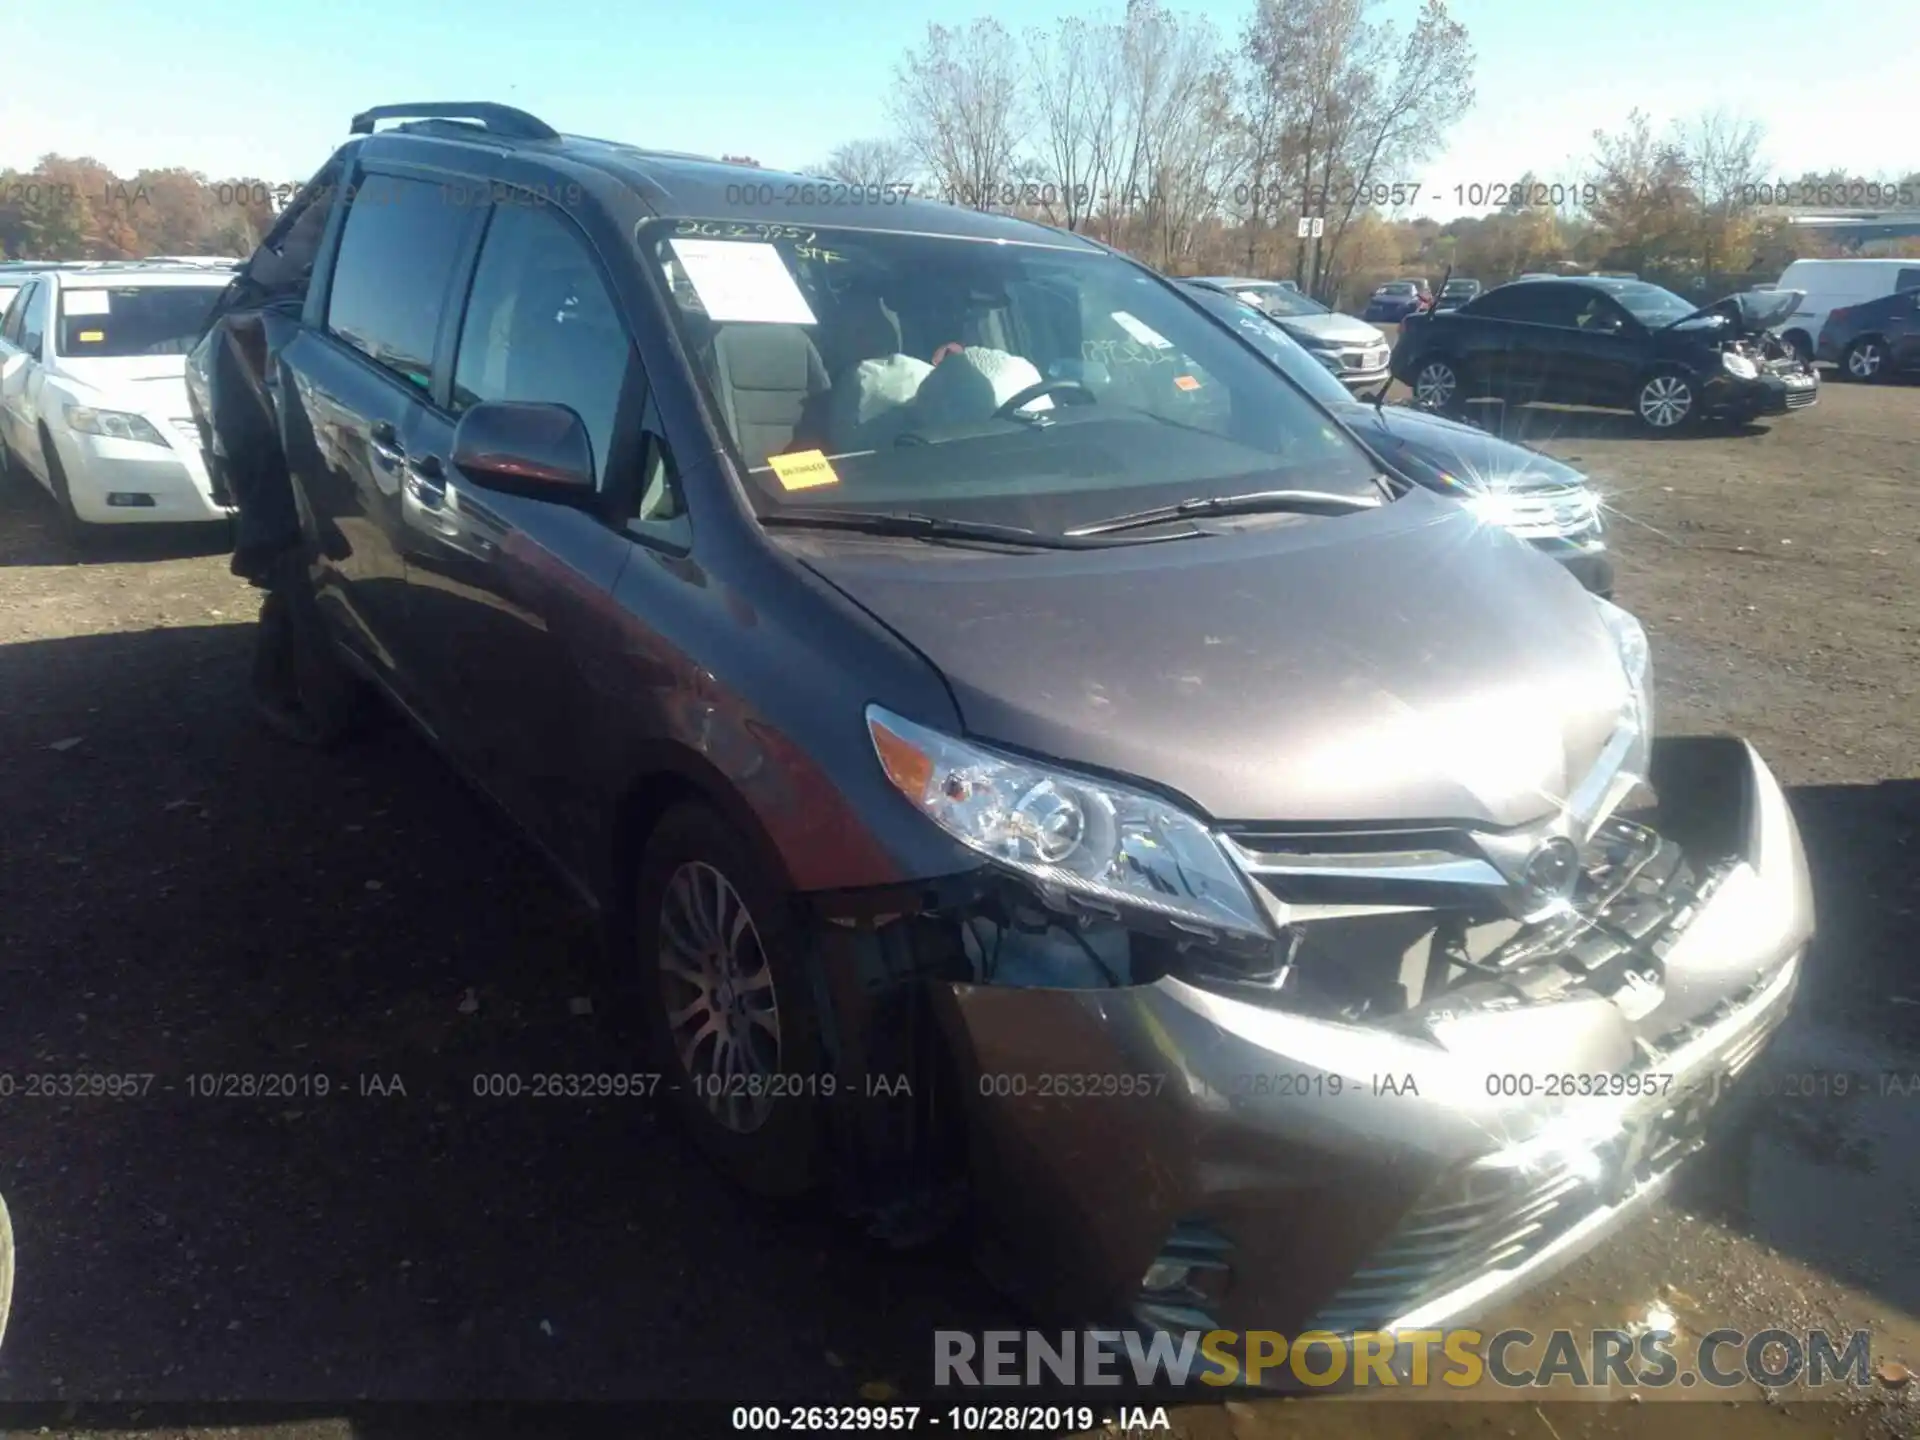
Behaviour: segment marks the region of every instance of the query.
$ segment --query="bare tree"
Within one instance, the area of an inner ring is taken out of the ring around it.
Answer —
[[[962,29],[929,25],[924,45],[905,54],[896,72],[889,108],[907,146],[942,191],[955,202],[976,209],[994,209],[1017,170],[1016,155],[1027,128],[1022,96],[1025,73],[1014,38],[997,20],[980,17]]]
[[[1324,263],[1332,267],[1355,211],[1373,206],[1381,181],[1404,173],[1412,163],[1429,158],[1439,146],[1448,122],[1472,105],[1475,57],[1464,27],[1452,19],[1443,0],[1425,0],[1417,21],[1395,55],[1393,28],[1375,27],[1362,20],[1356,27],[1352,55],[1360,67],[1340,87],[1352,95],[1344,117],[1352,148],[1343,165],[1338,225],[1331,225]]]
[[[1112,113],[1113,97],[1098,84],[1098,54],[1104,27],[1070,16],[1051,31],[1032,29],[1026,37],[1040,152],[1035,163],[1045,208],[1070,230],[1080,230],[1096,203],[1091,177],[1100,160],[1101,125]]]
[[[862,187],[899,185],[911,181],[918,167],[911,151],[903,142],[888,138],[872,138],[847,142],[835,148],[824,164],[812,168],[811,173],[823,174],[835,180]]]
[[[1672,143],[1682,159],[1698,212],[1693,218],[1696,258],[1707,271],[1725,269],[1736,251],[1751,250],[1753,216],[1763,171],[1760,155],[1765,133],[1761,123],[1716,109],[1676,125]]]

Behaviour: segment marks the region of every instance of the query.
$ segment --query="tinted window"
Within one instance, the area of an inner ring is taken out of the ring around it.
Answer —
[[[1920,268],[1903,268],[1897,272],[1895,291],[1900,292],[1920,288]]]
[[[24,313],[20,323],[19,346],[29,354],[37,358],[42,354],[44,338],[50,306],[49,299],[52,287],[49,282],[41,281],[32,286],[25,297]]]
[[[1491,318],[1542,323],[1556,323],[1547,317],[1558,315],[1561,323],[1571,324],[1576,307],[1566,288],[1535,281],[1522,285],[1502,286],[1484,294],[1461,308],[1459,313]]]
[[[219,284],[200,286],[170,286],[66,288],[61,297],[61,318],[57,329],[56,354],[76,358],[186,354],[203,331],[213,305],[225,289]]]
[[[1651,328],[1668,325],[1686,318],[1699,308],[1697,304],[1661,287],[1642,282],[1630,282],[1608,287],[1608,292],[1635,318]]]
[[[328,328],[341,339],[423,389],[430,388],[432,354],[449,279],[473,208],[447,201],[438,185],[375,175],[366,177],[352,198],[333,275],[327,320]]]
[[[475,274],[458,349],[453,389],[456,412],[481,401],[553,402],[569,406],[582,418],[592,442],[596,469],[603,474],[612,446],[616,413],[630,356],[630,345],[616,309],[585,244],[568,222],[551,210],[530,205],[502,205],[494,211]]]
[[[733,222],[691,219],[655,224],[641,243],[663,270],[684,342],[698,362],[761,513],[828,507],[915,510],[1054,530],[1105,518],[1123,509],[1206,495],[1297,486],[1375,497],[1372,461],[1320,409],[1160,277],[1123,258],[1051,238],[982,244],[945,236],[830,227],[743,226]],[[774,464],[781,456],[824,450],[832,463],[824,474],[814,459]]]

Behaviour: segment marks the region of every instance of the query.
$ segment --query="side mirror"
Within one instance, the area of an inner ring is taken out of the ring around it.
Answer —
[[[451,466],[462,477],[487,490],[578,507],[590,505],[597,496],[591,440],[580,417],[569,407],[554,403],[483,402],[466,411],[458,423],[453,437]]]

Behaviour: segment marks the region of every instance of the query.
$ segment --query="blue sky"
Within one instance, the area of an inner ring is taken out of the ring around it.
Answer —
[[[146,165],[183,164],[210,174],[304,180],[342,136],[353,111],[390,100],[493,98],[524,106],[564,130],[705,153],[750,153],[769,165],[799,167],[822,159],[835,143],[885,131],[884,98],[895,63],[929,24],[994,13],[1015,28],[1110,6],[953,0],[849,0],[803,5],[786,0],[626,0],[463,0],[459,5],[408,0],[199,0],[169,7],[146,0],[63,0],[55,38],[21,53],[0,79],[0,165],[28,165],[44,151],[93,155],[124,175]],[[1460,210],[1454,187],[1510,179],[1523,170],[1574,179],[1596,126],[1617,127],[1636,104],[1658,118],[1720,104],[1766,122],[1768,159],[1786,175],[1832,164],[1870,173],[1920,168],[1920,22],[1879,0],[1658,0],[1455,0],[1479,55],[1476,103],[1449,135],[1447,151],[1412,177],[1426,186],[1422,212],[1444,216]],[[1252,0],[1198,0],[1181,8],[1210,16],[1228,37],[1237,32]],[[1413,0],[1382,0],[1382,16],[1410,16]]]

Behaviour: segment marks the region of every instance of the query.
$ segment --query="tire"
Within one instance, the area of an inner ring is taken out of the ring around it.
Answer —
[[[59,516],[59,528],[62,538],[77,550],[89,551],[97,545],[103,528],[79,518],[72,501],[69,484],[57,451],[49,434],[42,428],[40,437],[50,485]]]
[[[1431,355],[1421,359],[1413,369],[1409,385],[1415,405],[1440,413],[1458,410],[1464,401],[1464,381],[1458,362],[1446,355]]]
[[[1839,373],[1845,379],[1859,383],[1875,383],[1888,378],[1887,349],[1884,341],[1877,336],[1865,336],[1857,339],[1848,346],[1842,357]]]
[[[1636,388],[1633,398],[1634,415],[1644,431],[1659,436],[1678,434],[1692,426],[1699,419],[1700,405],[1697,384],[1688,374],[1674,369],[1662,369],[1647,375]]]
[[[360,733],[373,706],[368,688],[338,656],[317,605],[303,551],[286,551],[272,563],[258,625],[251,684],[257,713],[267,727],[282,738],[312,749],[330,749]]]
[[[805,1083],[824,1071],[817,1011],[786,896],[746,841],[708,805],[688,801],[666,812],[650,835],[638,869],[633,934],[635,962],[633,994],[650,1049],[675,1109],[696,1144],[722,1172],[749,1192],[773,1198],[800,1195],[817,1185],[823,1170],[819,1100]],[[786,1093],[755,1097],[748,1092],[752,1076],[779,1078]]]

